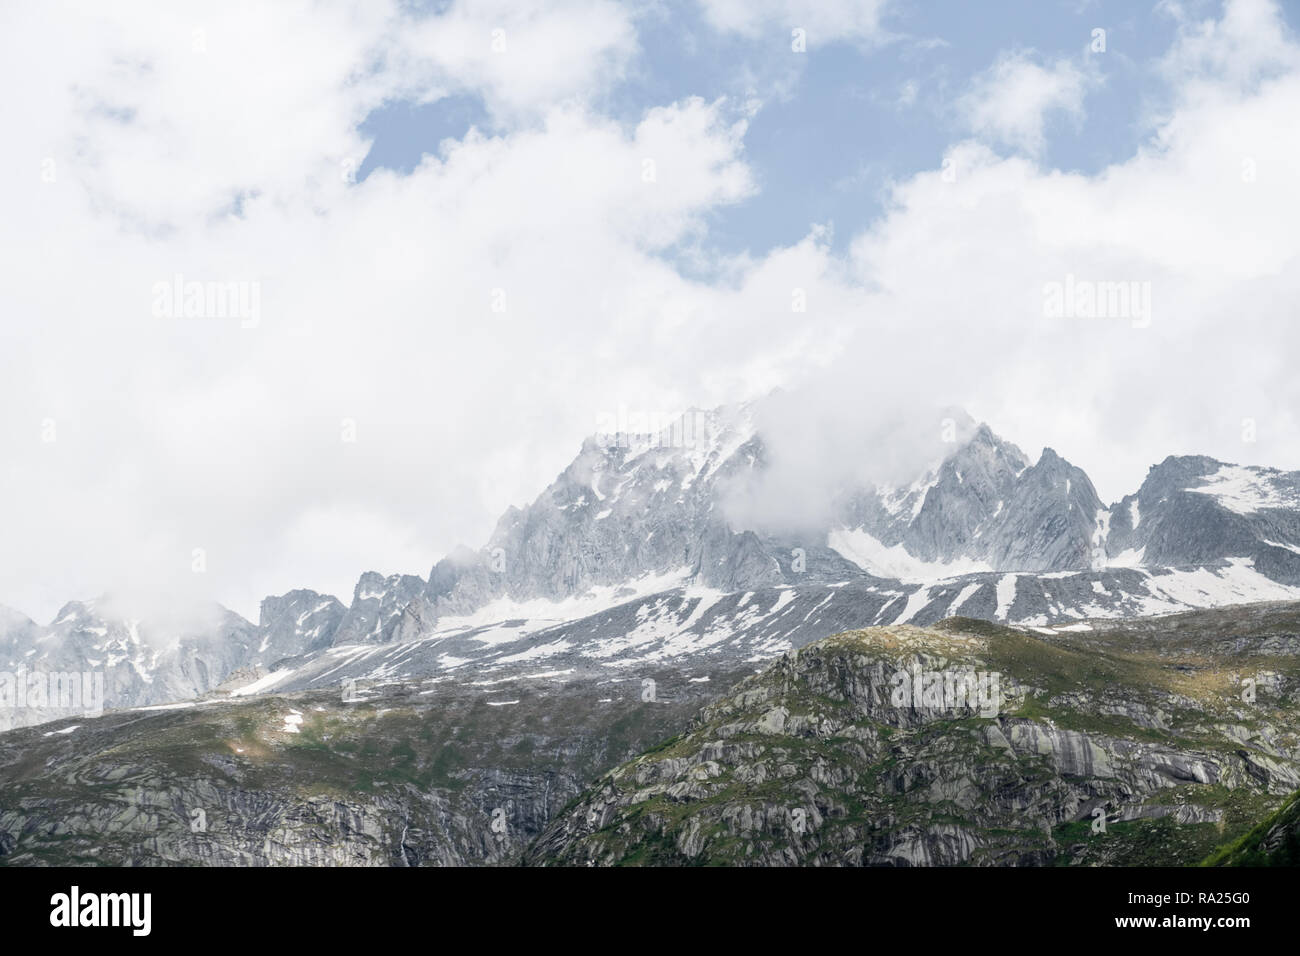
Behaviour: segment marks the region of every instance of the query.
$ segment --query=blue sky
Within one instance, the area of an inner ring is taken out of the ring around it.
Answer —
[[[840,247],[881,213],[890,183],[938,166],[947,146],[964,134],[957,100],[1003,52],[1021,52],[1043,60],[1071,59],[1095,68],[1099,82],[1089,90],[1084,115],[1050,117],[1043,165],[1092,174],[1132,155],[1148,132],[1148,116],[1168,105],[1156,67],[1176,33],[1176,20],[1158,5],[1121,0],[1006,0],[995,5],[961,0],[936,0],[889,8],[881,24],[888,36],[870,40],[808,37],[806,53],[792,52],[790,31],[774,25],[758,40],[713,29],[695,3],[667,3],[638,17],[639,54],[625,79],[607,93],[600,105],[603,111],[633,125],[648,108],[696,95],[711,101],[724,97],[738,110],[752,96],[762,101],[745,137],[745,154],[760,187],[755,196],[712,213],[706,243],[718,252],[762,254],[803,237],[813,223],[831,225],[834,246]],[[360,130],[374,141],[357,178],[381,167],[407,173],[446,138],[461,139],[471,127],[501,133],[483,99],[463,93],[430,102],[393,101],[371,112]],[[1106,53],[1090,53],[1095,28],[1105,29]]]

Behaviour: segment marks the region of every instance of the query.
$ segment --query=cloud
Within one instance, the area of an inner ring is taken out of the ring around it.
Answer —
[[[1244,91],[1265,77],[1278,75],[1296,69],[1298,57],[1294,34],[1283,19],[1275,0],[1235,0],[1225,5],[1221,18],[1192,19],[1180,3],[1163,3],[1158,7],[1179,25],[1179,35],[1176,42],[1161,61],[1161,67],[1170,81],[1186,85],[1183,95],[1190,95],[1220,86]]]
[[[987,70],[975,78],[971,89],[958,100],[957,107],[967,128],[978,136],[1013,147],[1031,155],[1039,155],[1046,144],[1045,129],[1048,117],[1051,113],[1064,113],[1077,119],[1083,116],[1083,103],[1087,91],[1094,81],[1081,69],[1066,59],[1058,59],[1046,65],[1036,62],[1031,52],[1020,51],[1004,54]]]
[[[17,546],[0,558],[0,576],[15,583],[2,599],[44,616],[69,598],[114,592],[215,595],[251,616],[265,593],[306,585],[346,594],[365,568],[421,572],[458,541],[480,542],[505,504],[530,497],[560,470],[602,410],[625,398],[694,390],[705,350],[736,334],[740,316],[718,317],[721,295],[676,273],[660,253],[698,238],[715,210],[752,194],[755,185],[742,155],[747,109],[690,99],[649,109],[630,127],[601,116],[571,86],[591,93],[607,80],[578,75],[534,100],[535,114],[496,134],[474,129],[405,176],[379,169],[363,183],[350,183],[341,159],[365,155],[356,129],[369,108],[393,91],[411,89],[409,63],[374,64],[372,56],[401,21],[393,10],[326,6],[317,19],[292,6],[258,15],[239,50],[223,6],[196,16],[66,24],[71,34],[57,56],[36,55],[38,40],[66,22],[38,22],[32,9],[8,11],[5,52],[12,79],[31,69],[32,96],[7,99],[2,120],[24,146],[0,157],[5,177],[6,340],[0,359],[6,398],[0,523]],[[156,288],[176,282],[238,283],[258,290],[259,322],[155,315]],[[516,111],[527,104],[525,74],[505,82],[454,64],[456,74]],[[718,402],[770,344],[754,342],[713,368]],[[510,54],[533,47],[532,18],[507,27]],[[538,41],[560,42],[571,33],[540,17]]]
[[[759,476],[745,476],[726,490],[723,505],[728,519],[738,526],[775,534],[798,536],[824,530],[838,517],[846,495],[863,487],[906,487],[930,471],[973,433],[974,424],[962,410],[933,405],[928,395],[916,394],[903,404],[868,375],[851,390],[841,374],[806,381],[792,389],[776,392],[753,403],[752,416],[764,443],[766,468]]]
[[[874,290],[863,308],[864,326],[844,360],[844,378],[851,383],[867,369],[900,392],[917,383],[989,421],[1032,454],[1048,443],[1089,470],[1105,498],[1132,490],[1151,462],[1171,453],[1205,453],[1228,459],[1299,467],[1295,380],[1284,373],[1280,356],[1294,349],[1300,239],[1289,226],[1300,212],[1300,184],[1286,171],[1300,144],[1300,133],[1286,118],[1300,99],[1300,72],[1293,67],[1249,86],[1192,65],[1171,93],[1171,108],[1134,156],[1091,175],[1045,170],[1022,156],[1001,157],[975,142],[951,148],[944,169],[917,175],[896,185],[888,215],[855,241],[851,257],[863,286]],[[1123,318],[1059,319],[1045,314],[1044,290],[1069,276],[1089,282],[1144,282],[1150,285],[1154,312],[1148,329]],[[1286,36],[1276,7],[1254,29]],[[1223,62],[1222,51],[1198,49],[1197,63]],[[1257,422],[1258,441],[1243,441],[1245,418]],[[1209,31],[1230,49],[1239,44],[1228,30]],[[1207,31],[1195,25],[1192,35],[1199,48]],[[1274,62],[1291,61],[1292,47]]]
[[[65,600],[108,591],[212,596],[249,615],[263,595],[306,585],[348,596],[361,570],[421,572],[458,542],[479,545],[505,505],[529,500],[570,461],[582,438],[619,407],[661,410],[732,402],[816,381],[816,397],[791,434],[791,487],[798,487],[798,462],[840,462],[871,475],[900,473],[933,442],[934,422],[897,411],[961,404],[1033,455],[1046,443],[1089,470],[1106,498],[1132,490],[1154,458],[1185,451],[1300,468],[1295,354],[1300,202],[1296,48],[1275,6],[1233,3],[1213,29],[1188,21],[1161,70],[1170,104],[1134,155],[1092,175],[1061,172],[973,140],[952,145],[947,164],[897,180],[883,215],[841,253],[821,226],[762,256],[710,253],[709,225],[731,205],[762,200],[746,146],[750,106],[695,97],[649,106],[628,123],[603,115],[600,102],[636,51],[617,14],[596,6],[599,28],[586,38],[559,28],[583,8],[563,6],[538,36],[606,49],[529,98],[530,70],[551,76],[545,57],[504,77],[477,53],[460,62],[417,35],[389,60],[378,56],[408,24],[404,6],[294,5],[81,19],[41,6],[0,11],[0,69],[16,95],[0,102],[10,148],[0,153],[0,241],[4,246],[0,504],[2,601],[46,619]],[[382,169],[353,184],[343,162],[364,157],[361,120],[390,96],[433,96],[472,88],[493,103],[494,125],[446,142],[406,176]],[[1150,282],[1154,313],[1147,329],[1116,319],[1054,319],[1044,314],[1044,285],[1065,279]],[[154,284],[185,279],[258,283],[260,323],[153,315]],[[528,21],[506,21],[509,56],[529,49]],[[455,35],[491,37],[487,14]],[[1245,417],[1256,419],[1258,441],[1242,443]],[[205,28],[206,54],[191,50],[195,28]],[[1232,68],[1243,47],[1259,68]]]
[[[569,99],[588,102],[622,78],[638,47],[632,6],[607,0],[570,0],[542,5],[517,4],[504,0],[479,0],[454,3],[437,16],[417,20],[394,37],[386,56],[401,63],[408,88],[467,90],[483,96],[490,110],[503,119],[519,118]]]
[[[9,9],[3,14],[6,75],[32,92],[9,99],[0,115],[22,133],[30,151],[12,151],[8,166],[25,179],[33,164],[46,160],[78,185],[96,212],[115,216],[127,227],[156,234],[236,213],[252,198],[328,209],[370,148],[357,129],[369,112],[392,99],[427,102],[462,92],[480,97],[501,122],[535,123],[562,102],[582,107],[618,80],[638,48],[630,12],[609,0],[564,0],[528,10],[503,2],[450,3],[435,16],[419,16],[404,3],[376,2],[157,5],[126,11],[53,4]],[[40,41],[58,35],[57,45]]]
[[[583,435],[617,384],[687,382],[693,362],[681,360],[718,332],[707,322],[710,293],[675,274],[654,253],[701,230],[701,213],[746,195],[753,186],[739,155],[743,126],[727,121],[723,106],[694,100],[653,110],[630,130],[576,108],[552,113],[543,128],[499,136],[471,135],[405,177],[380,171],[356,187],[336,187],[327,215],[285,206],[268,197],[250,199],[237,219],[178,229],[164,240],[120,231],[119,223],[72,203],[61,217],[31,215],[22,226],[30,254],[14,264],[26,277],[5,298],[32,318],[0,360],[15,394],[9,438],[21,463],[5,498],[6,524],[28,538],[94,541],[91,551],[12,554],[12,560],[86,567],[84,584],[129,573],[158,581],[187,576],[192,547],[207,550],[207,574],[256,582],[267,563],[284,562],[275,586],[294,585],[292,565],[313,564],[312,549],[277,554],[313,537],[301,530],[303,512],[348,514],[339,532],[358,549],[351,573],[413,553],[405,541],[478,540],[503,502],[534,491],[562,467],[559,435]],[[174,276],[255,282],[261,290],[261,321],[254,329],[223,319],[159,319],[149,312],[153,286]],[[548,454],[506,474],[482,474],[498,441],[532,435]],[[41,446],[39,425],[47,418],[57,422],[57,441]],[[134,553],[131,566],[114,566],[117,548]],[[62,278],[68,263],[76,263],[76,283]],[[499,490],[479,503],[484,486]]]
[[[885,215],[853,241],[842,271],[827,269],[829,282],[857,290],[837,301],[835,354],[803,381],[816,383],[811,396],[800,395],[792,414],[774,417],[773,479],[733,504],[753,524],[803,527],[823,521],[830,492],[852,478],[897,483],[920,473],[935,442],[935,407],[958,404],[1034,457],[1047,445],[1087,469],[1107,502],[1136,489],[1150,465],[1170,454],[1210,454],[1221,459],[1300,468],[1300,391],[1285,359],[1298,348],[1295,302],[1300,301],[1300,238],[1290,226],[1300,214],[1300,184],[1286,170],[1300,146],[1300,133],[1286,118],[1300,99],[1300,69],[1286,66],[1297,49],[1262,41],[1269,66],[1248,83],[1216,66],[1229,61],[1223,50],[1203,47],[1205,35],[1233,50],[1245,42],[1240,32],[1190,23],[1160,67],[1173,78],[1168,109],[1134,155],[1090,175],[1044,168],[1030,156],[1003,156],[975,140],[952,145],[942,165],[895,183]],[[1137,282],[1151,292],[1152,316],[1055,317],[1046,308],[1046,290],[1070,277],[1078,285]],[[1287,37],[1276,9],[1251,29]]]
[[[875,42],[887,36],[880,22],[888,6],[887,0],[701,0],[705,18],[716,29],[741,35],[752,40],[768,33],[788,38],[792,29],[805,29],[809,48],[836,41]]]

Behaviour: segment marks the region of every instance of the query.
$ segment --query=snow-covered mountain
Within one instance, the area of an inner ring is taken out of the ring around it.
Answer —
[[[145,621],[122,616],[108,600],[67,603],[48,627],[39,627],[21,615],[6,611],[0,619],[0,729],[41,722],[75,713],[93,714],[97,709],[186,700],[210,692],[238,668],[260,661],[258,628],[235,613],[212,603],[188,609],[183,616],[168,615],[165,620]]]
[[[954,613],[1041,628],[1088,626],[1087,619],[1125,617],[1242,602],[1300,598],[1300,474],[1223,463],[1202,457],[1172,457],[1153,467],[1139,490],[1110,506],[1103,505],[1085,471],[1045,448],[1036,461],[983,425],[972,424],[943,457],[902,483],[840,486],[819,525],[774,531],[763,522],[738,519],[734,502],[769,476],[774,454],[750,405],[689,413],[661,433],[597,435],[585,440],[574,460],[530,505],[508,509],[482,549],[459,548],[433,566],[428,578],[367,572],[358,579],[350,604],[306,589],[266,598],[257,626],[215,604],[164,620],[135,620],[117,611],[110,600],[70,603],[45,627],[0,608],[0,705],[21,674],[103,672],[107,707],[155,706],[243,686],[257,691],[436,674],[565,669],[609,671],[710,658],[755,661],[847,628],[898,622],[928,623]],[[49,719],[46,708],[0,706],[0,727]]]
[[[596,681],[646,676],[667,665],[684,671],[739,662],[754,664],[845,630],[894,623],[930,624],[954,614],[1012,623],[1046,633],[1095,629],[1108,619],[1131,618],[1239,603],[1300,600],[1300,588],[1273,582],[1240,560],[1220,566],[1189,569],[1106,568],[1095,571],[1047,573],[976,573],[925,584],[867,583],[867,579],[727,591],[691,585],[640,595],[577,617],[565,617],[583,606],[577,601],[550,617],[544,604],[533,605],[534,618],[504,616],[520,606],[495,606],[468,618],[447,618],[417,640],[386,644],[342,646],[280,662],[257,690],[281,692],[314,689],[350,681],[362,684],[413,681],[431,677],[460,678],[489,682],[514,678],[591,676]]]
[[[1201,565],[1232,558],[1248,559],[1257,570],[1275,581],[1300,585],[1300,473],[1228,464],[1201,456],[1170,457],[1151,468],[1141,487],[1108,510],[1106,552],[1110,561],[1149,567]]]
[[[992,570],[1048,572],[1086,569],[1093,565],[1095,519],[1102,506],[1087,474],[1046,448],[1037,463],[1032,463],[1017,447],[997,437],[986,425],[982,425],[939,466],[904,490],[865,488],[853,496],[842,526],[828,530],[833,546],[862,566],[886,576],[934,578],[970,570]]]

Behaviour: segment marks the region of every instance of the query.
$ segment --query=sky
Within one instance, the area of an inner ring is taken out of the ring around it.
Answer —
[[[423,574],[456,544],[481,545],[506,506],[530,501],[572,459],[584,437],[620,408],[659,414],[814,389],[800,428],[810,462],[843,453],[847,433],[900,432],[918,408],[961,407],[1036,458],[1045,445],[1087,470],[1108,502],[1136,489],[1151,465],[1174,453],[1300,469],[1297,355],[1300,293],[1300,4],[1250,0],[936,2],[755,0],[284,3],[9,4],[0,9],[0,125],[0,310],[0,602],[47,622],[64,602],[111,592],[140,600],[212,598],[254,619],[262,596],[306,586],[348,598],[362,570]]]

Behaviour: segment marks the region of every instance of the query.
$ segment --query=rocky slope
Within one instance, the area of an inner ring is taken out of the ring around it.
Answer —
[[[1040,635],[967,619],[948,619],[935,628],[893,627],[846,633],[795,650],[705,708],[686,731],[600,778],[528,849],[526,860],[539,864],[948,865],[1194,863],[1223,840],[1245,832],[1300,782],[1300,719],[1294,710],[1300,678],[1300,619],[1294,604],[1182,615],[1102,629]]]
[[[335,641],[341,625],[350,615],[355,621],[356,615],[334,597],[301,588],[281,596],[267,597],[261,604],[258,630],[261,637],[255,657],[246,663],[254,667],[270,664],[281,658],[331,646]]]
[[[979,425],[968,440],[958,445],[936,470],[923,476],[903,492],[866,488],[856,493],[842,516],[840,530],[848,541],[865,535],[879,548],[900,548],[919,566],[980,565],[990,570],[1047,572],[1085,569],[1093,566],[1094,517],[1103,506],[1086,474],[1047,448],[1034,464],[1015,446],[997,437],[986,425]]]
[[[595,668],[486,679],[448,677],[269,694],[118,712],[11,731],[0,737],[0,864],[492,865],[517,863],[1044,864],[1192,863],[1251,832],[1299,786],[1300,604],[1200,612],[1047,634],[964,619],[853,632],[810,644],[753,673],[754,667],[638,665],[617,674]],[[1270,848],[1283,815],[1260,831],[1252,846]]]
[[[1271,582],[1246,566],[1231,565],[1216,569],[1177,570],[1113,569],[1052,575],[975,573],[928,585],[852,582],[726,592],[694,586],[654,592],[585,615],[570,604],[556,605],[555,617],[532,618],[497,615],[442,620],[423,636],[406,642],[334,648],[279,661],[275,673],[263,676],[262,689],[276,691],[320,689],[345,680],[379,681],[440,675],[500,678],[544,671],[597,670],[616,676],[634,667],[759,662],[842,631],[884,624],[931,624],[956,614],[1034,627],[1047,634],[1102,625],[1104,621],[1271,596],[1279,599],[1300,597],[1300,591]]]
[[[1272,580],[1294,585],[1300,582],[1300,474],[1224,463],[1202,456],[1170,457],[1152,468],[1139,490],[1109,509],[1107,551],[1109,559],[1152,567],[1204,565],[1232,557],[1246,559]]]
[[[681,728],[710,692],[709,673],[684,675],[652,670],[617,681],[535,679],[480,686],[441,681],[349,689],[347,700],[336,691],[205,703],[178,708],[131,711],[13,731],[0,737],[0,865],[343,865],[356,866],[487,865],[515,862],[524,847],[595,774]],[[726,683],[735,675],[718,673],[714,679]]]
[[[1221,848],[1207,858],[1203,865],[1234,867],[1286,866],[1291,867],[1300,866],[1300,791],[1290,797],[1281,808],[1239,839]]]

